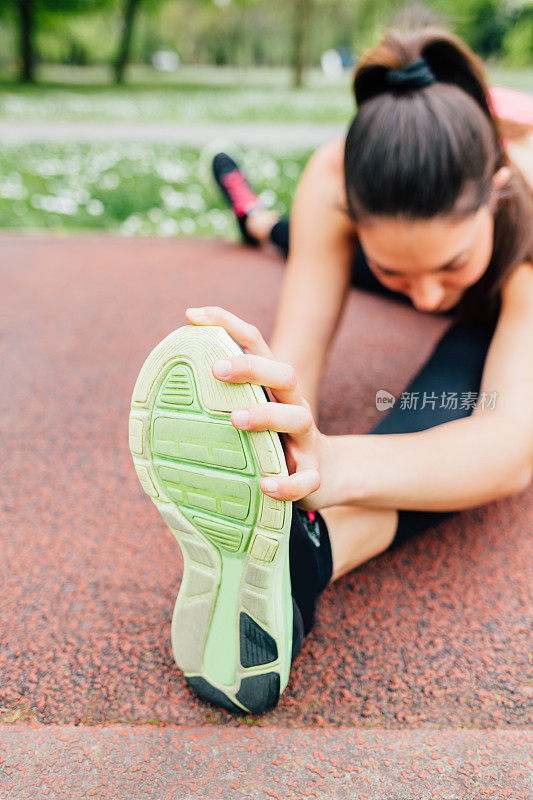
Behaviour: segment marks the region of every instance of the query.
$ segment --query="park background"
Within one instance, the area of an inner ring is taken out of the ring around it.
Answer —
[[[444,23],[453,29],[484,59],[491,83],[533,92],[533,0],[443,0],[405,5],[387,0],[30,0],[4,0],[0,12],[0,229],[61,232],[107,231],[121,235],[188,236],[238,238],[231,215],[209,181],[208,166],[198,158],[208,139],[234,140],[243,146],[243,164],[266,206],[288,214],[295,186],[312,149],[346,130],[355,110],[350,87],[354,63],[366,47],[376,42],[386,25],[417,19]],[[323,53],[335,49],[343,54],[345,69],[323,68]]]

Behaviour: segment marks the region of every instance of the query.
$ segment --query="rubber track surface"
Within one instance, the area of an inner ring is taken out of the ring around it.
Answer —
[[[33,720],[51,723],[162,722],[193,726],[208,722],[242,728],[247,723],[195,699],[174,664],[170,649],[170,619],[182,567],[176,543],[136,479],[127,445],[127,425],[131,391],[140,365],[155,343],[184,322],[183,310],[187,305],[222,304],[270,334],[283,271],[278,258],[220,242],[70,238],[3,237],[1,251],[0,362],[2,366],[0,422],[2,442],[0,524],[0,704],[4,721]],[[261,728],[307,725],[499,727],[523,726],[531,721],[526,653],[531,605],[531,543],[533,491],[458,515],[431,532],[357,570],[324,593],[315,630],[304,645],[278,708],[255,723]],[[321,427],[329,433],[364,433],[380,417],[373,400],[379,387],[399,394],[449,321],[420,314],[410,307],[353,290],[323,385]]]

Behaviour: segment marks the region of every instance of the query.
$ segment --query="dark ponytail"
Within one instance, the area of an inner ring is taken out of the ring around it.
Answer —
[[[476,212],[482,205],[494,202],[494,242],[491,260],[482,278],[465,292],[457,308],[458,319],[480,321],[491,318],[499,312],[501,286],[512,270],[521,262],[533,260],[533,194],[520,170],[511,162],[503,146],[500,124],[493,112],[482,62],[460,39],[444,28],[432,26],[408,32],[390,28],[379,44],[366,53],[359,63],[354,80],[354,91],[358,110],[346,137],[344,166],[348,211],[356,223],[366,216],[396,216],[411,220],[441,216],[460,218]],[[435,82],[415,89],[391,85],[386,76],[389,69],[400,70],[418,59],[423,59],[435,77]],[[502,189],[496,194],[492,181],[493,174],[506,165],[512,174]]]

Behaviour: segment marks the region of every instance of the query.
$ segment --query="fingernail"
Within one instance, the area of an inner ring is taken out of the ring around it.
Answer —
[[[265,491],[270,492],[274,492],[278,490],[278,483],[274,480],[270,479],[266,479],[264,483],[264,487]]]
[[[214,363],[213,365],[213,369],[219,376],[224,377],[228,377],[231,373],[231,362],[228,360],[222,360]]]
[[[205,316],[205,312],[206,313],[204,308],[187,308],[186,310],[191,316],[202,317],[200,316]]]
[[[250,418],[250,413],[246,410],[235,410],[232,414],[232,419],[234,423],[238,426],[245,426],[249,424]]]

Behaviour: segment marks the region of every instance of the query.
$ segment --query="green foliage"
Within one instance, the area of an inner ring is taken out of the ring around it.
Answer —
[[[96,63],[108,63],[116,49],[116,42],[118,34],[118,24],[114,16],[107,10],[102,9],[99,13],[90,15],[84,14],[77,14],[67,17],[57,18],[54,23],[38,30],[37,47],[39,53],[50,63],[70,64],[84,66]]]
[[[533,64],[533,3],[528,9],[524,9],[522,13],[514,26],[509,29],[506,33],[503,44],[503,52],[505,63],[512,67],[518,68],[527,66]]]
[[[123,235],[194,236],[220,236],[237,239],[237,229],[232,215],[219,195],[214,196],[198,176],[199,152],[195,148],[145,144],[100,145],[32,145],[5,147],[0,155],[0,229],[64,231],[107,230]],[[250,178],[266,205],[279,214],[287,214],[295,187],[309,154],[305,153],[276,157],[262,149],[248,148],[245,155],[244,165]]]
[[[133,62],[148,64],[155,50],[164,47],[176,50],[184,63],[241,66],[273,66],[290,64],[292,59],[295,0],[231,0],[225,5],[212,0],[140,0],[132,33],[130,55]],[[65,63],[108,63],[116,53],[121,31],[124,0],[34,0],[37,49],[42,60]],[[418,0],[418,4],[444,20],[482,57],[505,58],[510,65],[526,65],[533,57],[533,46],[530,42],[532,0]],[[313,0],[310,25],[305,44],[305,59],[308,65],[318,65],[323,50],[343,45],[353,45],[358,53],[376,42],[385,25],[403,5],[395,0]],[[16,41],[16,12],[21,0],[0,0],[0,66],[7,61]]]
[[[510,17],[505,13],[501,3],[497,0],[478,0],[474,4],[471,0],[468,5],[469,15],[467,34],[471,46],[481,57],[487,57],[501,52],[505,35],[511,24]]]
[[[35,67],[37,54],[35,46],[37,33],[44,28],[51,27],[66,14],[93,12],[109,4],[112,0],[4,0],[3,9],[5,15],[12,20],[17,29],[18,60],[20,67],[19,78],[21,82],[32,83],[35,79]]]
[[[56,24],[58,20],[67,15],[83,13],[87,14],[113,5],[114,0],[33,0],[32,5],[33,14],[38,19],[40,24]],[[2,4],[0,4],[0,11],[13,18],[20,5],[20,0],[2,0]]]

